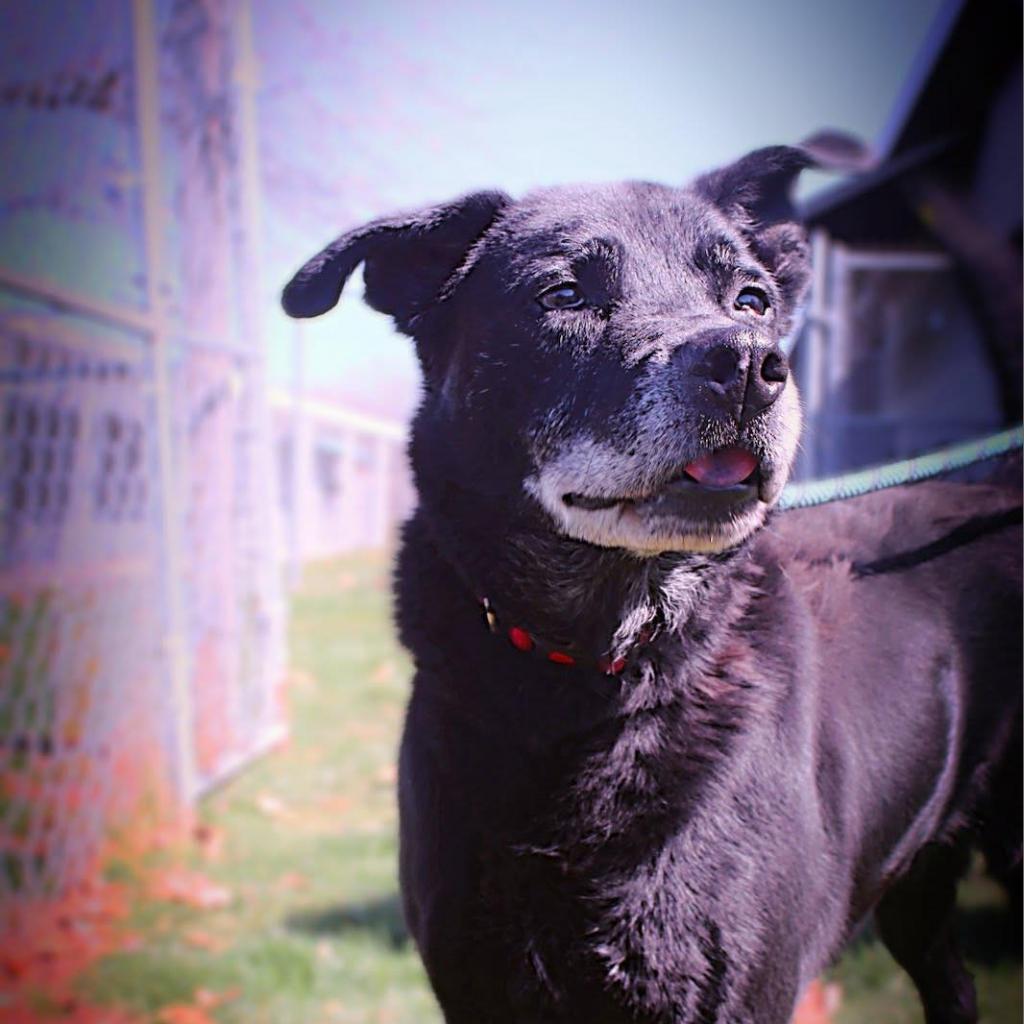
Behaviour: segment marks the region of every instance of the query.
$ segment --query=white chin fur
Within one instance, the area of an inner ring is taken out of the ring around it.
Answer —
[[[555,474],[543,473],[529,478],[524,483],[525,489],[550,515],[559,531],[566,536],[603,547],[624,549],[643,556],[651,556],[670,551],[708,554],[721,552],[737,545],[762,525],[768,507],[760,502],[728,523],[709,525],[699,523],[674,525],[670,529],[660,528],[657,521],[647,520],[628,504],[618,505],[608,509],[588,510],[567,506],[561,497],[572,490],[563,481],[552,479]]]

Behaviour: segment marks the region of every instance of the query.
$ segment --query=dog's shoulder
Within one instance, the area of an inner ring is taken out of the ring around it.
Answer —
[[[1021,494],[1012,489],[984,485],[936,482],[894,488],[814,508],[779,512],[756,540],[757,558],[773,561],[818,623],[831,623],[835,631],[845,631],[855,619],[862,629],[885,628],[898,617],[893,609],[913,604],[940,618],[974,617],[989,608],[1019,604],[1021,589]]]
[[[1013,488],[974,484],[933,482],[897,487],[813,508],[786,511],[776,515],[764,534],[782,560],[812,565],[844,563],[863,571],[866,567],[906,562],[907,567],[973,544],[996,548],[1008,554],[1020,550],[1021,494]]]

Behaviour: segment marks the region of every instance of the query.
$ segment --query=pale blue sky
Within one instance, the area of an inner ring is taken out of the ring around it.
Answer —
[[[266,188],[267,253],[265,271],[268,292],[275,292],[295,267],[338,232],[381,213],[442,199],[479,187],[501,187],[515,194],[540,184],[632,178],[678,182],[759,145],[796,140],[823,126],[839,127],[874,141],[942,0],[752,3],[747,0],[555,3],[530,0],[500,5],[466,1],[284,4],[254,0],[261,74],[261,150]],[[408,341],[392,334],[385,320],[362,307],[354,286],[334,313],[306,327],[309,379],[379,407],[369,396],[382,389],[404,410],[415,390],[416,373]],[[275,311],[267,323],[273,373],[286,379],[294,330]]]

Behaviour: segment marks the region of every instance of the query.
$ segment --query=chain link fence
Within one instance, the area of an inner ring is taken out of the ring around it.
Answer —
[[[13,142],[0,179],[0,831],[0,931],[28,901],[55,898],[96,869],[107,838],[144,809],[171,812],[283,737],[284,608],[273,518],[272,450],[258,317],[258,222],[248,11],[242,0],[127,0],[98,7],[65,0],[20,10],[0,41],[0,132]]]
[[[989,358],[981,328],[958,281],[952,260],[941,251],[858,248],[833,240],[820,228],[814,235],[814,280],[806,318],[795,344],[794,365],[805,411],[805,426],[795,479],[808,480],[924,454],[954,443],[983,437],[1005,426],[1000,412],[998,372]]]

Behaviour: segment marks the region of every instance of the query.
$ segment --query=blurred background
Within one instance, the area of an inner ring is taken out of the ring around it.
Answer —
[[[296,267],[341,231],[378,215],[490,186],[516,194],[541,184],[626,178],[679,182],[761,145],[796,141],[827,125],[855,133],[874,147],[875,167],[848,181],[812,177],[799,193],[814,245],[815,285],[792,345],[808,423],[797,476],[807,479],[922,452],[1021,420],[1021,6],[1014,0],[866,0],[860,3],[561,2],[176,0],[2,0],[0,21],[0,1022],[419,1022],[439,1019],[400,920],[395,883],[394,751],[411,667],[390,634],[387,577],[396,528],[415,502],[403,445],[420,384],[410,345],[362,303],[356,279],[331,317],[297,325],[278,311],[277,293]],[[1019,922],[1007,923],[1000,892],[978,873],[964,888],[964,936],[988,1021],[1020,1020]],[[909,983],[867,932],[835,969],[810,1014],[819,1021],[920,1021]]]

